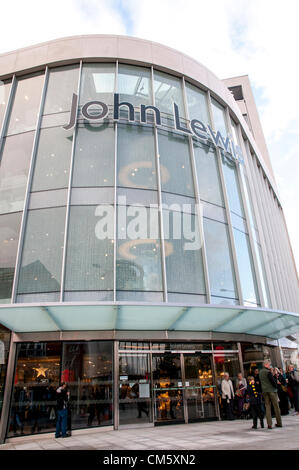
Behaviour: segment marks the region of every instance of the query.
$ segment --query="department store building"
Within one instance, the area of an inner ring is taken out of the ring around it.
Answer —
[[[23,434],[53,432],[55,427],[55,390],[61,380],[68,383],[71,396],[73,430],[94,427],[118,428],[128,426],[146,426],[220,419],[222,412],[219,384],[226,370],[234,381],[238,372],[249,374],[269,357],[274,365],[282,365],[283,357],[279,340],[283,338],[294,340],[299,329],[298,277],[276,183],[248,77],[238,77],[222,81],[194,59],[159,44],[130,37],[95,35],[60,39],[0,55],[0,411],[0,440]]]

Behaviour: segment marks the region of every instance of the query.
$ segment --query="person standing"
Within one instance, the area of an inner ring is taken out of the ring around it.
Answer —
[[[264,398],[266,410],[266,416],[268,427],[268,429],[272,429],[272,424],[271,405],[272,403],[276,419],[275,427],[282,427],[281,415],[278,403],[277,388],[277,383],[271,372],[271,364],[268,359],[264,361],[263,366],[264,366],[259,375],[260,377],[262,392]]]
[[[261,392],[256,386],[254,377],[250,376],[249,378],[248,376],[248,382],[247,393],[249,400],[251,413],[253,418],[253,424],[252,428],[257,430],[257,423],[258,417],[260,420],[261,428],[264,428],[264,414],[262,406],[262,394]]]
[[[299,374],[295,369],[293,365],[289,365],[287,375],[288,385],[291,389],[293,396],[293,400],[295,411],[294,415],[299,415]]]
[[[242,416],[244,404],[246,390],[247,388],[247,382],[245,378],[244,379],[242,373],[238,373],[236,384],[236,391],[235,396],[237,408],[237,413],[239,418]]]
[[[222,399],[224,410],[226,417],[226,419],[230,420],[234,420],[233,409],[234,391],[232,382],[229,378],[229,374],[228,373],[224,373],[224,377],[221,383],[221,387]]]
[[[68,405],[69,393],[67,390],[67,386],[63,381],[56,391],[57,409],[56,431],[55,436],[56,438],[63,437],[63,438],[68,437],[67,431],[68,409]]]
[[[283,370],[281,369],[275,368],[275,378],[276,376],[278,394],[280,411],[282,416],[287,415],[288,415],[289,406],[287,390],[287,383],[285,378],[284,377]]]
[[[254,370],[254,376],[253,376],[255,381],[255,385],[259,392],[261,392],[261,386],[259,374],[259,369],[257,368],[255,369]]]

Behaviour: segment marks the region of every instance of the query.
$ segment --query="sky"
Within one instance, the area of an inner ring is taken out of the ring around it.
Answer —
[[[298,50],[299,46],[299,0],[291,0],[184,0],[53,0],[49,2],[38,0],[12,0],[1,4],[0,53],[67,36],[85,34],[112,34],[129,35],[162,43],[189,55],[209,68],[221,79],[229,77],[248,74],[251,82],[267,143],[286,219],[298,270],[299,264],[299,90],[298,82],[299,72]]]

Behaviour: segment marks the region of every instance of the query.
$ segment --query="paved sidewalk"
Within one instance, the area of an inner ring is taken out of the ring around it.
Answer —
[[[246,420],[199,423],[194,423],[186,425],[175,425],[156,427],[121,429],[117,431],[109,430],[103,430],[73,435],[66,439],[56,439],[52,436],[35,436],[24,438],[13,438],[10,442],[0,446],[0,450],[63,450],[68,449],[83,450],[190,450],[200,449],[219,450],[235,449],[244,450],[266,450],[299,450],[299,416],[288,416],[283,418],[283,428],[263,429],[259,428],[255,430],[251,429],[252,421]]]

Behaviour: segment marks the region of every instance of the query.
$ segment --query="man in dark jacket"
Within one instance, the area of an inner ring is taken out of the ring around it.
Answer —
[[[69,393],[67,390],[67,386],[63,381],[56,391],[57,409],[56,435],[55,433],[55,438],[64,437],[62,438],[68,437],[67,432],[67,425],[68,411],[67,406],[69,397]]]
[[[278,403],[277,390],[277,383],[272,374],[271,369],[271,364],[269,360],[265,360],[263,364],[264,366],[259,375],[260,377],[262,391],[265,403],[266,411],[266,416],[268,427],[268,429],[272,429],[272,425],[271,404],[272,403],[274,409],[276,420],[276,427],[282,427],[281,415]]]
[[[247,379],[248,383],[247,390],[247,396],[249,400],[251,413],[253,418],[253,424],[252,428],[257,430],[257,423],[258,417],[260,420],[261,428],[264,428],[264,414],[262,406],[262,395],[260,389],[256,385],[254,377],[250,376]]]

